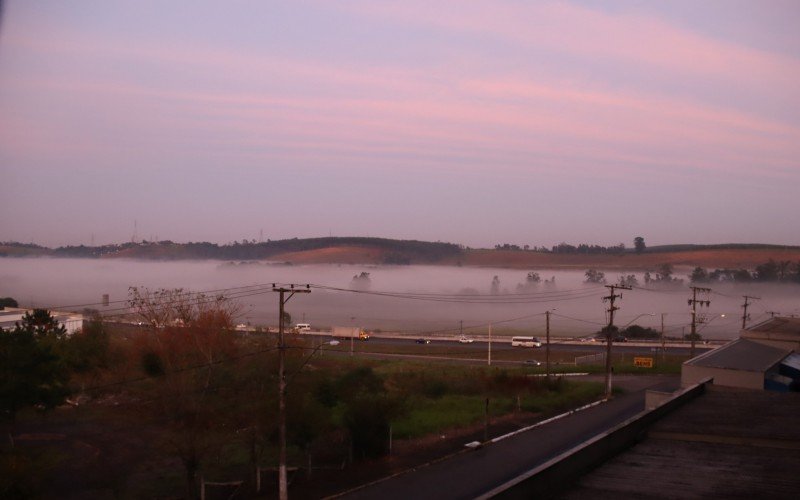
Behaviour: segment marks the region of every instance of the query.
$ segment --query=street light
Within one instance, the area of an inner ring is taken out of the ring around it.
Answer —
[[[629,326],[635,321],[640,318],[646,316],[654,316],[657,314],[653,313],[643,313],[635,317],[623,326],[621,329],[624,329]]]
[[[550,379],[550,316],[553,311],[557,310],[556,308],[552,308],[545,312],[546,318],[546,380],[549,381]]]
[[[308,363],[314,355],[316,353],[326,346],[336,346],[340,344],[340,341],[334,339],[322,343],[313,348],[301,365],[288,377],[287,384],[291,382],[292,378],[298,374]]]
[[[700,328],[696,331],[699,339],[699,333],[708,327],[710,323],[719,318],[725,318],[727,314],[723,313],[718,314],[713,314],[709,319],[708,316],[703,317],[699,318],[701,319],[697,322],[701,324]]]

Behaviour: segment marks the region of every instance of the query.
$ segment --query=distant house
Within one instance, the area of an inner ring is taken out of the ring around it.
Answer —
[[[53,318],[65,327],[68,336],[82,329],[84,320],[84,316],[81,314],[69,312],[50,311]],[[0,310],[0,328],[6,330],[14,328],[17,322],[21,322],[24,315],[33,309],[15,308],[6,307]]]
[[[776,317],[741,331],[740,338],[685,362],[682,367],[681,381],[684,388],[712,376],[714,385],[760,390],[791,391],[800,391],[800,345],[800,318]]]

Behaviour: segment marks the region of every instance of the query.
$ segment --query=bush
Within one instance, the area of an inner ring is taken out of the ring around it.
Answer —
[[[142,368],[147,375],[153,377],[163,376],[165,373],[165,367],[162,358],[155,351],[149,350],[143,353],[141,359],[141,364]]]
[[[17,301],[14,299],[10,297],[3,297],[5,298],[0,298],[0,308],[9,307],[15,308],[19,307]]]

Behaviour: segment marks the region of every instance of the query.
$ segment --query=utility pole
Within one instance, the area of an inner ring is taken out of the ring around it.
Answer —
[[[632,290],[630,286],[620,285],[605,285],[610,291],[610,295],[602,298],[605,303],[607,301],[611,304],[608,310],[609,314],[609,323],[606,329],[607,344],[606,347],[606,372],[605,376],[606,398],[610,398],[612,391],[612,381],[611,376],[612,366],[611,361],[613,334],[613,326],[614,314],[619,308],[614,305],[617,298],[622,298],[622,294],[615,294],[616,289]]]
[[[550,317],[551,311],[549,310],[545,312],[546,318],[546,378],[549,382],[550,376]]]
[[[691,339],[690,360],[695,357],[695,346],[697,334],[696,326],[697,320],[696,318],[697,314],[697,305],[708,307],[710,306],[710,300],[697,300],[697,292],[706,293],[710,293],[712,289],[708,288],[696,287],[692,286],[691,288],[693,293],[692,298],[688,300],[688,303],[691,307],[692,322],[691,323],[691,331],[690,335]]]
[[[662,362],[666,354],[665,353],[666,349],[665,348],[665,333],[664,318],[666,314],[667,313],[661,313],[661,336],[662,358]]]
[[[279,365],[278,380],[279,378],[279,500],[288,500],[288,490],[286,456],[287,452],[286,439],[287,435],[286,426],[286,388],[285,365],[285,352],[286,348],[284,335],[285,329],[284,306],[296,293],[310,293],[310,289],[308,285],[304,288],[294,288],[294,284],[288,288],[280,287],[276,287],[274,283],[272,291],[279,293],[279,339],[278,343]]]
[[[355,321],[356,317],[351,317],[351,328],[350,349],[350,356],[352,357],[354,354],[354,343]]]
[[[460,320],[460,337],[463,337],[463,320]]]
[[[772,318],[781,313],[774,311],[766,311],[767,314],[770,314],[771,318]]]
[[[759,297],[751,296],[744,295],[745,302],[742,306],[743,308],[742,325],[742,329],[743,331],[746,327],[746,322],[749,318],[748,314],[747,313],[747,309],[750,304],[748,303],[748,299],[760,300],[760,298]]]

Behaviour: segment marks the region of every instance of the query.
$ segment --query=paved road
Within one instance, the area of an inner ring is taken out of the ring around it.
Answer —
[[[411,498],[418,499],[467,499],[476,497],[631,417],[644,410],[644,389],[649,388],[667,390],[677,388],[679,382],[676,377],[653,376],[649,377],[618,377],[616,383],[621,386],[628,387],[631,391],[608,402],[474,451],[466,451],[443,461],[413,470],[346,494],[344,498],[352,499],[403,500]]]
[[[389,348],[399,346],[418,346],[420,353],[424,353],[426,347],[430,346],[434,347],[443,346],[455,349],[461,352],[487,353],[487,343],[479,340],[469,344],[462,344],[456,341],[434,339],[427,345],[417,345],[414,338],[386,338],[373,336],[369,341],[371,346],[385,346]],[[602,342],[569,343],[555,342],[550,345],[551,352],[577,352],[589,354],[605,352],[606,345]],[[619,353],[649,355],[655,352],[660,352],[660,344],[648,343],[613,343],[614,353]],[[516,351],[528,349],[532,353],[543,354],[544,348],[528,348],[512,347],[510,342],[492,342],[492,352],[509,351]],[[690,346],[682,346],[668,345],[666,353],[689,356]],[[698,343],[695,353],[699,354],[711,348]],[[339,340],[345,344],[349,344],[349,340]]]

